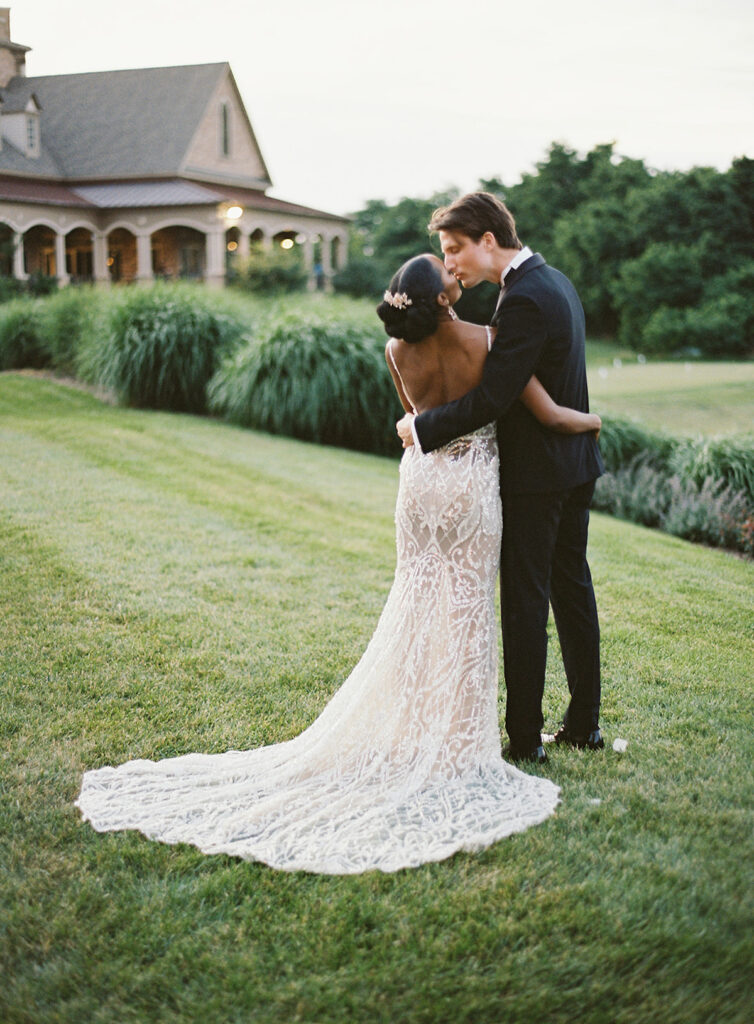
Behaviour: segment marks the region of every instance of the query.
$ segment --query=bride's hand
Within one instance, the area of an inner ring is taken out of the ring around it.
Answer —
[[[404,448],[408,448],[414,444],[412,429],[412,425],[415,417],[413,413],[406,413],[401,420],[397,421],[396,426],[396,430],[402,442]]]
[[[599,440],[602,425],[602,421],[600,416],[596,414],[590,414],[595,422],[595,426],[592,428],[595,434],[595,440]]]

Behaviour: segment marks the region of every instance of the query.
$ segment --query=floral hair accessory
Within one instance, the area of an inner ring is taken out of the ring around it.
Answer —
[[[397,293],[393,294],[388,290],[386,290],[383,297],[385,302],[397,309],[403,309],[413,304],[413,303],[406,293]]]

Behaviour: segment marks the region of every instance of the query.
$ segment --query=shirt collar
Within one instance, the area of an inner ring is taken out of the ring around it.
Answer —
[[[532,251],[528,246],[524,246],[516,255],[510,263],[503,269],[501,276],[501,286],[504,285],[506,275],[511,271],[519,267],[519,266],[533,255]]]

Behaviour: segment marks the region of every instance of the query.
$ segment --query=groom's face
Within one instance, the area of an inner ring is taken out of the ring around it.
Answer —
[[[484,280],[489,279],[490,265],[489,246],[485,243],[486,235],[476,243],[468,236],[460,233],[440,230],[439,237],[446,269],[466,288],[472,288]]]
[[[443,286],[443,290],[449,301],[450,305],[454,305],[460,298],[462,293],[461,287],[456,277],[448,271],[441,260],[437,257],[433,256],[439,269]]]

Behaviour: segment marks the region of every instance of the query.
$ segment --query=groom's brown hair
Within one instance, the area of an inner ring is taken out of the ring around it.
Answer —
[[[506,206],[492,194],[485,192],[476,192],[462,196],[447,207],[441,207],[435,210],[428,226],[429,232],[437,232],[441,230],[463,234],[477,243],[486,232],[491,232],[500,246],[507,249],[521,249],[522,245],[516,233],[514,218]]]

